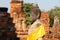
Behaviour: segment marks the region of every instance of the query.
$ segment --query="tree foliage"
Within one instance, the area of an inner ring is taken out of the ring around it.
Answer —
[[[57,16],[58,16],[60,20],[60,7],[56,7],[56,5],[54,8],[48,11],[50,16],[50,18],[51,22],[50,20],[51,27],[53,25],[54,17]]]
[[[49,11],[51,19],[52,17],[53,19],[55,15],[56,16],[60,17],[60,7],[54,7],[54,9],[52,9]]]
[[[27,24],[30,25],[31,24],[30,15],[30,11],[33,5],[31,4],[33,3],[25,3],[23,6],[24,14],[25,12],[26,16]]]

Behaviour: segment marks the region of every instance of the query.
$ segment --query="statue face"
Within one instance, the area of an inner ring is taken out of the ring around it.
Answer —
[[[34,21],[40,18],[40,14],[41,14],[39,9],[34,9],[30,11],[30,17],[31,21]]]
[[[31,21],[35,21],[36,19],[36,15],[34,15],[34,12],[31,12],[30,17]]]

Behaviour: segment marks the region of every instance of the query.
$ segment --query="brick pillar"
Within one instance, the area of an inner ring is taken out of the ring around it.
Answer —
[[[10,15],[12,19],[13,17],[13,22],[15,25],[16,31],[15,31],[17,35],[18,39],[19,37],[20,39],[21,40],[27,36],[27,33],[26,28],[27,30],[26,25],[26,19],[25,15],[23,11],[23,0],[12,0],[11,2],[10,13],[11,11]],[[25,37],[25,35],[26,35],[26,36]],[[22,38],[22,36],[23,36],[23,37]],[[26,39],[25,38],[25,40],[26,40]]]
[[[49,32],[49,28],[50,24],[48,23],[50,23],[49,14],[48,12],[43,12],[42,11],[40,20],[45,26],[45,27],[46,32]]]

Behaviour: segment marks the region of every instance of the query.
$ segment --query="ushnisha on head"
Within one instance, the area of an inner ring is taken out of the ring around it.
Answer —
[[[34,4],[33,2],[33,6],[30,12],[30,17],[32,22],[33,22],[38,19],[40,18],[41,12],[37,3],[36,1]]]
[[[38,3],[36,1],[34,4],[33,2],[33,7],[38,7]]]

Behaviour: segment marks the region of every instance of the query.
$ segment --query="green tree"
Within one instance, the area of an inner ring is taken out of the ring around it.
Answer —
[[[26,15],[27,24],[30,25],[32,23],[30,19],[30,11],[33,5],[31,4],[33,3],[24,3],[23,8],[24,12]]]
[[[54,8],[48,11],[50,16],[50,21],[51,27],[53,25],[54,17],[57,16],[58,16],[60,20],[60,7],[56,7],[56,5]]]
[[[53,17],[56,16],[60,17],[60,7],[54,7],[54,9],[49,10],[50,16],[51,18],[55,18]]]

